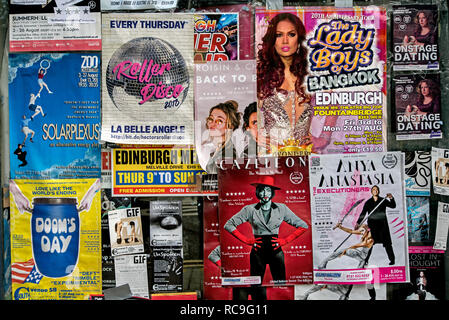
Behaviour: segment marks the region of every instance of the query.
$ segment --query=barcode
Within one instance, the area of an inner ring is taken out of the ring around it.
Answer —
[[[318,157],[315,157],[311,158],[311,166],[320,166],[320,158]]]

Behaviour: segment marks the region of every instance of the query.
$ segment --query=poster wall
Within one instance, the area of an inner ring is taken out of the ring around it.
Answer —
[[[266,154],[281,155],[320,153],[339,153],[380,152],[386,150],[386,14],[385,9],[373,6],[363,8],[307,7],[286,7],[281,10],[267,10],[263,8],[256,8],[256,35],[258,114],[259,135],[267,137],[270,147]],[[284,75],[284,70],[291,65],[296,66]],[[292,38],[288,39],[288,33],[292,30]],[[275,38],[276,34],[283,35]]]
[[[403,169],[404,161],[402,152],[391,152],[387,153],[370,153],[335,155],[310,155],[310,178],[313,245],[314,284],[349,284],[403,282],[408,281],[408,246],[407,223]]]
[[[141,196],[156,195],[163,196],[182,195],[186,196],[191,195],[201,195],[201,182],[198,176],[205,173],[200,166],[195,149],[191,146],[165,146],[157,147],[153,146],[145,149],[131,148],[117,148],[112,150],[112,192],[113,196]]]
[[[9,95],[14,98],[9,100],[10,152],[11,178],[43,179],[99,178],[101,161],[99,141],[100,135],[100,54],[88,53],[32,53],[30,54],[9,54]]]
[[[10,52],[53,51],[99,51],[102,49],[101,44],[101,17],[100,0],[91,0],[71,1],[57,0],[53,1],[41,0],[11,0],[9,8],[10,17],[9,22],[9,46]]]
[[[60,179],[56,180],[10,180],[11,208],[11,247],[12,295],[14,300],[87,300],[90,294],[101,294],[102,287],[101,268],[101,246],[100,191],[100,179]]]
[[[193,36],[194,38],[193,14],[171,13],[110,13],[102,15],[102,33],[103,37],[102,64],[103,87],[102,106],[102,127],[101,138],[105,141],[126,144],[193,144]]]
[[[264,158],[248,158],[246,163],[241,165],[222,163],[219,172],[219,208],[220,240],[222,272],[222,285],[258,285],[273,286],[312,283],[312,240],[310,212],[310,199],[308,181],[308,166],[307,157],[284,157],[276,158],[266,157]]]

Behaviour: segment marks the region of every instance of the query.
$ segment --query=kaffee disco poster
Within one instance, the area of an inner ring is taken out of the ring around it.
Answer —
[[[142,14],[136,13],[112,13],[102,15],[102,30],[105,41],[102,52],[103,89],[102,96],[102,140],[110,142],[136,144],[193,144],[193,129],[194,125],[193,106],[193,56],[194,52],[193,41],[194,35],[193,14],[173,13]]]

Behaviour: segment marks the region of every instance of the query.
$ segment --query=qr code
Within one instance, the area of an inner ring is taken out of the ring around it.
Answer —
[[[318,157],[315,157],[311,158],[311,166],[320,166],[320,158]]]

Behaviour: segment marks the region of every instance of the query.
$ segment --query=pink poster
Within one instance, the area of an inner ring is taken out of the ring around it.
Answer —
[[[282,10],[267,10],[263,8],[256,8],[256,20],[255,43],[256,47],[259,138],[265,137],[269,147],[260,151],[265,154],[284,155],[319,153],[341,153],[380,152],[386,150],[386,14],[385,9],[373,6],[349,8],[321,7],[287,7]]]

